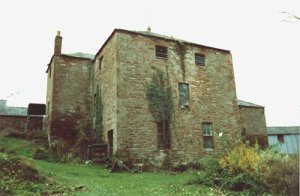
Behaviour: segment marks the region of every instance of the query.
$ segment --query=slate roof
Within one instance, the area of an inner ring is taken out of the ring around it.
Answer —
[[[238,106],[251,107],[257,107],[264,108],[264,107],[259,105],[244,101],[240,100],[236,100],[238,101]]]
[[[118,32],[130,34],[136,34],[144,36],[156,38],[161,39],[163,40],[172,42],[177,41],[192,45],[194,46],[217,50],[229,53],[231,52],[228,50],[203,45],[194,43],[168,36],[162,35],[155,33],[147,31],[137,31],[121,29],[114,29],[114,30],[104,43],[96,54],[95,57],[101,52],[106,45],[116,32]]]
[[[0,115],[16,116],[27,116],[27,108],[25,107],[6,107],[4,108],[0,108]]]
[[[300,127],[298,126],[291,126],[287,127],[267,127],[267,129],[268,135],[281,134],[300,134]]]
[[[90,60],[94,59],[95,56],[93,54],[78,52],[74,53],[66,54],[65,55],[73,57],[83,58],[90,59]]]

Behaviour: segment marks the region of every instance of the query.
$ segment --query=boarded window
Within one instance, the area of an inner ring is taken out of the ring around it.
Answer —
[[[195,64],[199,66],[205,66],[205,55],[197,53],[195,53]]]
[[[169,124],[167,120],[160,122],[157,123],[157,127],[158,143],[158,149],[170,149],[170,133]]]
[[[203,134],[204,148],[207,149],[213,149],[213,138],[212,127],[212,123],[210,122],[205,122],[203,123],[202,124],[202,130]]]
[[[156,46],[156,58],[161,59],[168,59],[168,48],[163,46]]]
[[[181,108],[188,108],[189,106],[189,84],[185,83],[179,83],[178,86],[179,92],[180,104]]]
[[[99,60],[99,70],[101,70],[102,66],[103,56],[101,56]]]

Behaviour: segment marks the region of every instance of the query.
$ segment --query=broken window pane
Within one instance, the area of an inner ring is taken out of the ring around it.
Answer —
[[[185,83],[179,83],[179,87],[178,85],[179,90],[180,102],[181,108],[188,108],[189,106],[189,84]]]

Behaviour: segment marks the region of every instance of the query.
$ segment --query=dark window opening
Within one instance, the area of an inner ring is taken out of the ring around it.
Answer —
[[[181,108],[188,108],[189,106],[189,84],[185,83],[180,83],[178,84],[179,92],[180,104]]]
[[[205,55],[197,53],[195,53],[195,64],[201,66],[205,66]]]
[[[103,56],[101,56],[99,60],[99,70],[101,70],[102,66]]]
[[[170,149],[170,133],[169,124],[167,120],[160,122],[157,123],[158,142],[158,149]]]
[[[51,76],[51,66],[49,64],[49,72],[48,70],[49,74],[49,79]]]
[[[168,59],[168,48],[163,46],[156,46],[156,58],[161,59]]]
[[[111,156],[113,155],[113,130],[109,130],[107,134],[108,142],[108,155]]]
[[[97,93],[94,93],[94,106],[96,106],[97,100]]]
[[[212,125],[212,123],[210,122],[205,122],[203,123],[202,124],[202,130],[203,134],[204,148],[207,149],[212,149],[214,148],[213,143]]]
[[[284,135],[277,135],[277,138],[278,142],[283,143],[284,143]]]

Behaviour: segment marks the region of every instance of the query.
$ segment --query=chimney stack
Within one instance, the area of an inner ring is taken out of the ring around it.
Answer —
[[[62,37],[60,35],[60,31],[57,31],[57,34],[55,38],[54,53],[54,55],[61,55],[62,40]]]

